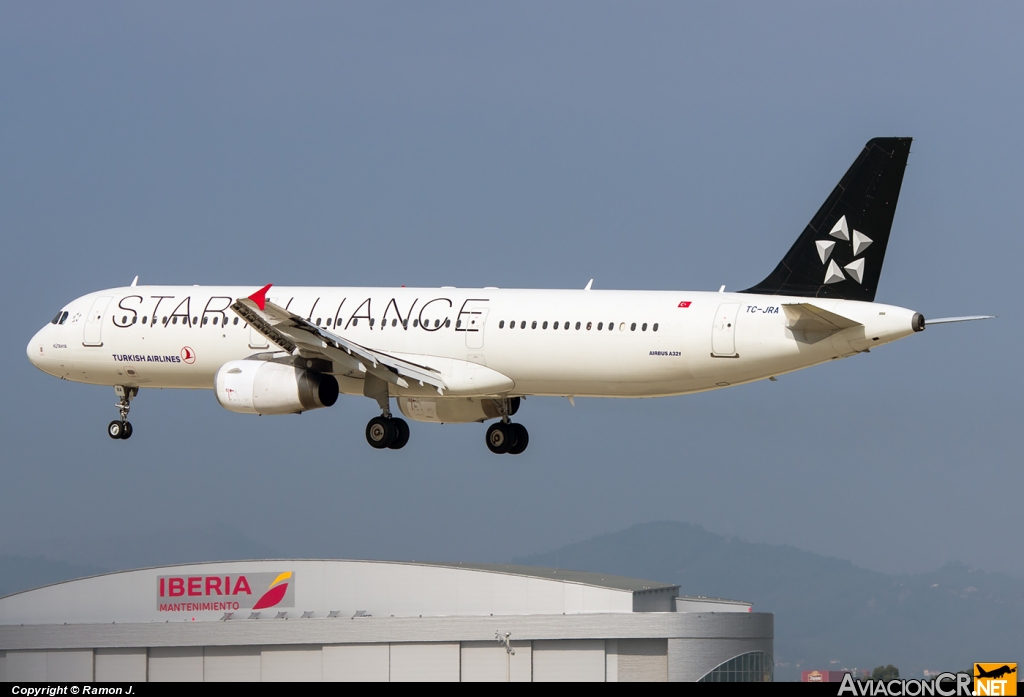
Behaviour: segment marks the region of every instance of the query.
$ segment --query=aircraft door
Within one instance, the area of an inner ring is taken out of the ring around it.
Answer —
[[[463,329],[466,333],[466,347],[472,349],[482,349],[484,345],[484,336],[486,319],[488,312],[488,308],[484,306],[470,307],[466,312],[462,321],[464,325]]]
[[[736,322],[741,303],[722,303],[717,310],[712,331],[712,355],[716,357],[737,357],[735,337]]]
[[[112,298],[108,296],[103,296],[95,299],[87,317],[84,325],[83,346],[102,346],[102,325],[106,310]]]

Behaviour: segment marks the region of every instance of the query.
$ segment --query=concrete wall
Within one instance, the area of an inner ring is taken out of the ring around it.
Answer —
[[[696,647],[689,640],[661,639],[562,639],[512,642],[513,656],[495,641],[372,644],[168,647],[42,651],[9,651],[0,655],[0,681],[148,682],[307,682],[333,681],[420,682],[500,682],[508,680],[519,682],[636,682],[696,679],[734,655],[757,649],[751,641],[731,640],[708,642]]]

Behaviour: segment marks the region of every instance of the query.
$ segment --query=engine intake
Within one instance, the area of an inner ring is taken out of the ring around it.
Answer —
[[[298,368],[285,364],[253,360],[236,360],[223,364],[215,376],[216,396],[221,406],[233,412],[259,414],[291,414],[331,406],[336,403],[339,393],[339,386],[336,377]]]

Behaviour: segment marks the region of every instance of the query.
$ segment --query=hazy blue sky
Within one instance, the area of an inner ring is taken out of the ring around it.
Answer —
[[[1024,576],[1019,506],[1024,474],[1020,456],[1024,146],[1024,9],[1020,4],[860,3],[31,3],[0,1],[0,281],[5,307],[0,376],[0,542],[151,530],[221,520],[291,555],[498,560],[652,520],[680,519],[756,541],[792,544],[885,571],[924,570],[952,559]],[[362,431],[377,407],[367,398],[344,398],[334,408],[292,417],[248,417],[221,410],[210,392],[143,391],[132,412],[134,438],[112,443],[103,428],[116,414],[112,389],[64,383],[38,372],[24,357],[27,341],[68,299],[127,282],[191,283],[571,287],[689,289],[743,288],[768,274],[868,139],[882,134],[916,137],[877,298],[931,315],[998,314],[992,322],[934,328],[866,355],[763,383],[698,396],[638,401],[529,399],[519,416],[531,431],[531,449],[517,459],[489,455],[482,427],[414,424],[411,444],[400,453],[371,451]]]

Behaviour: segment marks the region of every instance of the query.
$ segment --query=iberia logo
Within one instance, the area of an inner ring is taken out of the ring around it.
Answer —
[[[273,571],[269,572],[181,575],[157,576],[156,597],[158,612],[231,612],[243,609],[291,608],[295,606],[295,573],[291,571]]]
[[[1017,663],[974,663],[974,695],[983,696],[995,695],[1004,696],[1017,695]]]
[[[187,364],[193,364],[196,359],[194,350],[190,346],[186,346],[181,349],[180,355],[183,362]]]
[[[257,600],[251,609],[256,610],[273,607],[282,601],[289,587],[289,581],[292,576],[292,572],[282,572],[270,585],[269,589]]]

